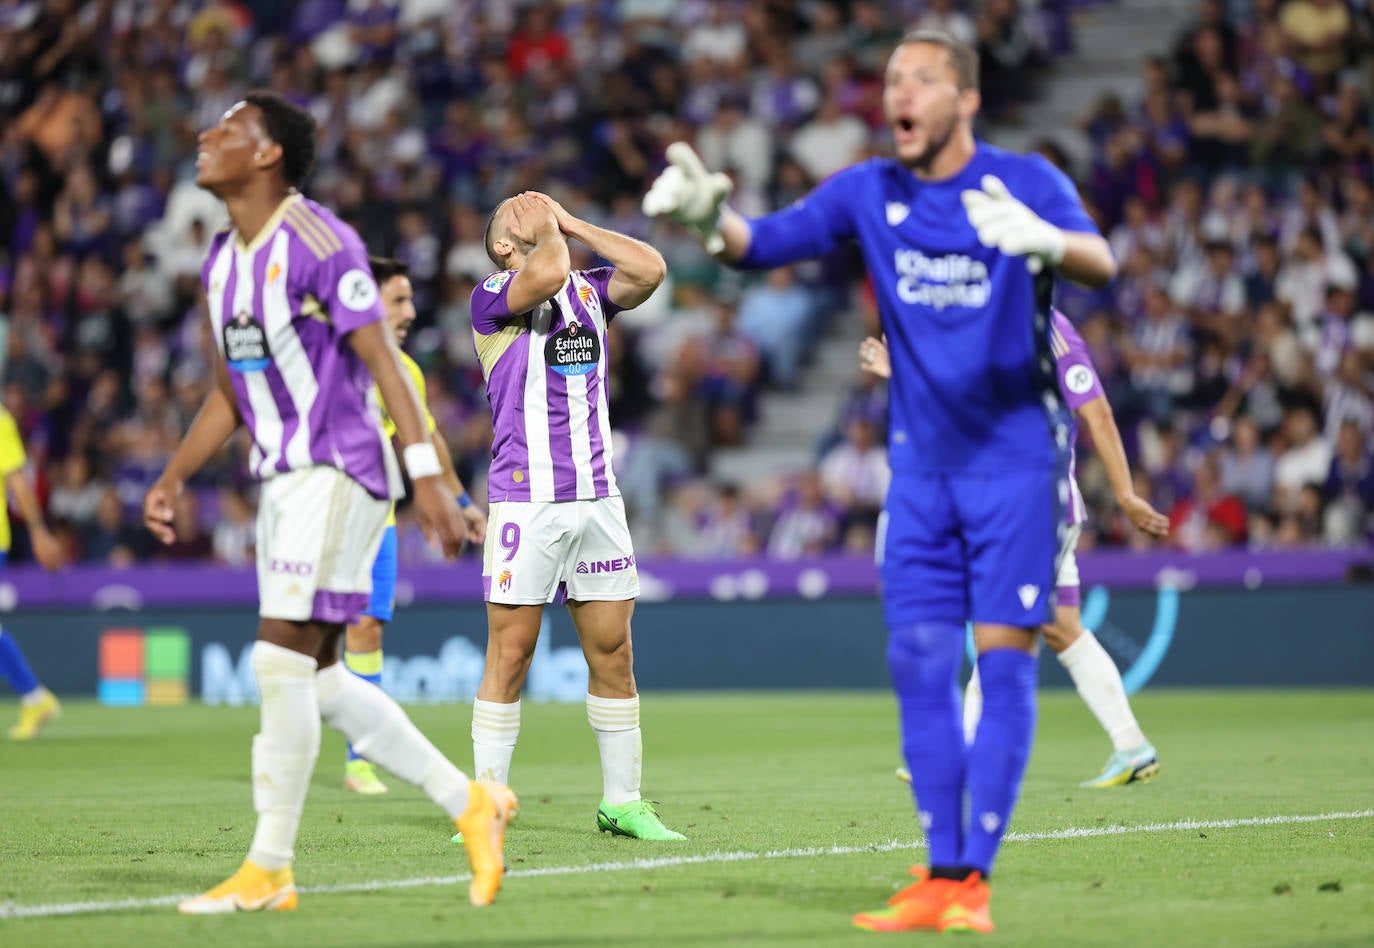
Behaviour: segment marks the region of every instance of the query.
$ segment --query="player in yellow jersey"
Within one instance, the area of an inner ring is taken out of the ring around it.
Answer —
[[[8,410],[0,405],[0,474],[4,479],[4,489],[0,491],[0,569],[4,564],[11,546],[11,536],[7,508],[7,498],[11,494],[28,527],[33,553],[38,562],[48,570],[56,570],[62,563],[61,546],[47,528],[34,490],[24,470],[26,456],[15,419]],[[20,721],[7,731],[11,740],[28,740],[36,737],[43,725],[60,713],[60,705],[51,692],[41,685],[31,670],[18,644],[6,630],[0,627],[0,674],[21,697]]]
[[[356,623],[347,627],[345,645],[345,665],[355,675],[380,686],[383,660],[382,638],[385,625],[393,617],[398,564],[394,505],[372,572],[372,590],[369,605]],[[472,503],[454,470],[449,449],[428,407],[425,379],[420,368],[405,352],[400,351],[401,362],[411,375],[424,412],[426,427],[438,455],[446,484],[454,493],[467,526],[467,540],[480,544],[485,536],[486,516]],[[394,334],[398,348],[403,345],[416,315],[407,264],[393,259],[370,257],[369,264],[379,289],[388,325]],[[345,788],[366,795],[384,794],[389,789],[379,778],[372,763],[356,753],[350,744],[347,752]],[[377,391],[385,434],[395,438],[395,426]]]

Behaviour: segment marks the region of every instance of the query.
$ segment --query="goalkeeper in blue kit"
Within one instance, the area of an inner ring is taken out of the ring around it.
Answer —
[[[919,32],[906,36],[892,54],[885,75],[884,110],[895,140],[895,158],[871,160],[840,171],[787,209],[749,221],[726,206],[730,180],[706,170],[687,144],[669,146],[669,165],[643,200],[646,215],[667,214],[692,230],[719,261],[744,269],[765,269],[824,254],[847,240],[857,241],[874,286],[893,365],[888,441],[893,478],[887,502],[889,524],[881,574],[890,670],[899,705],[903,749],[929,851],[929,866],[912,869],[917,878],[880,910],[859,913],[853,923],[869,930],[991,931],[989,876],[1023,778],[1035,727],[1036,631],[1053,616],[1057,560],[1063,548],[1064,506],[1068,501],[1069,414],[1060,397],[1051,347],[1051,296],[1054,274],[1095,287],[1110,280],[1116,268],[1109,248],[1085,212],[1070,180],[1040,157],[1014,155],[975,139],[971,128],[980,105],[975,51],[942,33]],[[975,741],[964,745],[958,687],[966,621],[972,621],[985,704]]]

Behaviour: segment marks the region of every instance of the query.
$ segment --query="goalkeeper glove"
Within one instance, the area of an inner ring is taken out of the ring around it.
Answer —
[[[961,198],[969,219],[983,245],[1013,256],[1025,256],[1027,269],[1037,275],[1047,263],[1052,268],[1063,260],[1066,249],[1065,237],[1060,229],[1045,221],[1011,194],[1002,180],[992,175],[984,175],[981,180],[981,190],[963,190]]]
[[[732,189],[732,183],[725,173],[709,173],[691,146],[684,142],[674,142],[666,151],[669,165],[654,182],[642,202],[643,212],[650,217],[666,214],[695,233],[710,253],[715,254],[724,249],[724,238],[720,228],[720,209]]]

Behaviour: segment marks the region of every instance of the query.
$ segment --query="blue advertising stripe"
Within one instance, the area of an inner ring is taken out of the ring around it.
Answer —
[[[1179,613],[1179,591],[1171,587],[1158,589],[1155,619],[1149,638],[1139,657],[1122,675],[1126,693],[1131,696],[1145,686],[1153,676],[1167,653],[1173,638]],[[1101,627],[1110,609],[1110,592],[1103,586],[1097,585],[1088,590],[1081,612],[1081,620],[1084,628],[1095,631]],[[966,623],[966,653],[971,666],[975,664],[977,655],[974,639],[972,623]]]
[[[102,679],[98,685],[98,698],[101,704],[108,706],[136,707],[146,705],[146,690],[144,681],[136,679]]]
[[[1180,590],[1165,587],[1158,590],[1155,620],[1150,636],[1142,653],[1129,670],[1123,674],[1123,683],[1129,696],[1142,688],[1156,672],[1172,641],[1179,613]]]

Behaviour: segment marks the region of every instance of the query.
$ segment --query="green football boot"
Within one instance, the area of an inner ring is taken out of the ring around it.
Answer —
[[[649,801],[641,799],[629,802],[619,806],[611,806],[603,799],[597,813],[597,825],[599,830],[621,836],[644,840],[678,841],[687,839],[684,835],[666,828]]]

